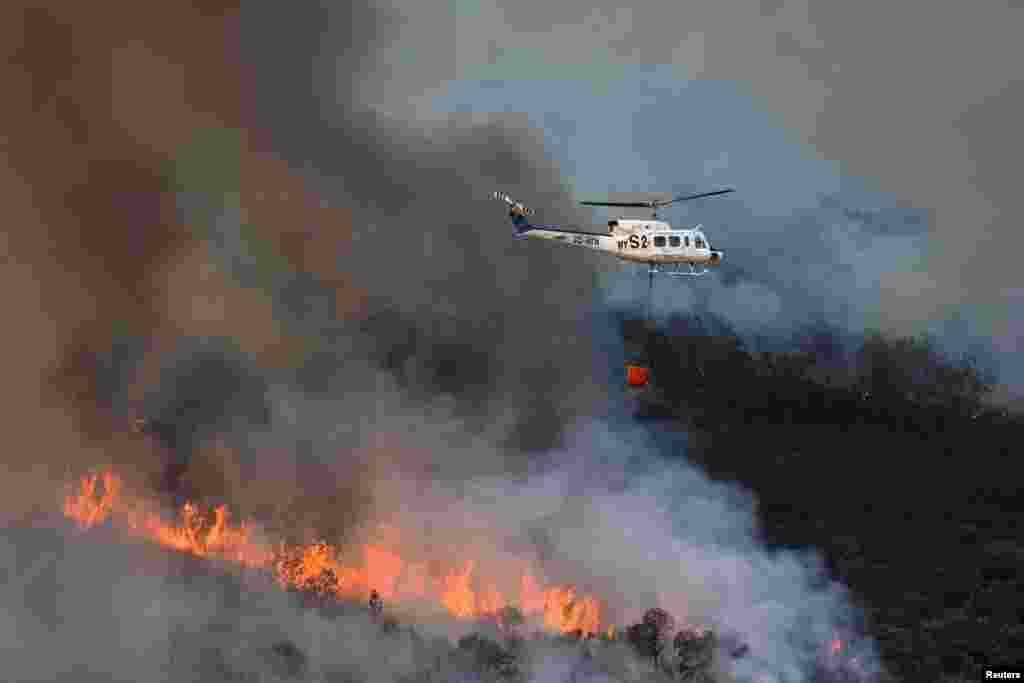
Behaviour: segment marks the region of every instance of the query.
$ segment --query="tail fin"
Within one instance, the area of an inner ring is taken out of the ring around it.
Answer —
[[[509,215],[511,219],[517,235],[521,235],[532,229],[533,225],[527,220],[526,216],[533,214],[532,210],[526,207],[522,203],[512,200],[507,194],[497,191],[492,194],[493,198],[504,202],[509,205]]]
[[[532,229],[533,229],[533,225],[520,213],[514,211],[510,211],[510,216],[517,236],[522,235]]]

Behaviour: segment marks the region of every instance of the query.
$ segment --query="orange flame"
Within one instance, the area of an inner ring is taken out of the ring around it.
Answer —
[[[81,492],[77,495],[69,494],[64,501],[64,516],[74,519],[80,527],[86,529],[100,523],[112,512],[114,503],[119,497],[121,486],[120,480],[110,471],[105,471],[101,475],[91,474],[83,477],[80,482]],[[102,490],[97,493],[97,486],[100,482],[102,477]]]
[[[301,545],[271,545],[257,538],[252,524],[232,524],[224,505],[212,509],[212,516],[193,503],[184,504],[175,523],[167,522],[144,501],[128,495],[116,474],[110,471],[82,476],[78,487],[65,496],[63,513],[84,530],[107,521],[131,534],[180,552],[233,562],[252,568],[269,570],[279,586],[347,599],[365,599],[372,588],[388,601],[427,600],[440,605],[455,618],[471,618],[496,614],[505,607],[517,605],[477,570],[477,563],[470,558],[459,567],[430,571],[426,562],[409,562],[395,547],[400,532],[390,528],[391,545],[366,544],[351,554],[362,562],[342,563],[342,550],[324,542]],[[573,586],[542,586],[531,571],[523,570],[517,603],[524,616],[537,618],[547,628],[557,632],[601,633],[602,603],[593,596],[579,596]]]

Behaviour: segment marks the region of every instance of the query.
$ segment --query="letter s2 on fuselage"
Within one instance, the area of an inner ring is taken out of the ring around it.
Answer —
[[[647,249],[650,243],[648,235],[631,235],[626,239],[616,241],[619,249]]]

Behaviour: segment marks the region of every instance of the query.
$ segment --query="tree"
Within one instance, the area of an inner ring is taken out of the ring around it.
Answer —
[[[653,608],[646,611],[643,616],[642,621],[629,627],[626,634],[627,640],[634,648],[640,656],[649,657],[657,661],[674,629],[675,622],[672,616],[664,610],[659,608]]]
[[[642,622],[629,626],[626,630],[626,640],[635,650],[639,656],[655,658],[658,654],[657,643],[657,631],[649,624]]]
[[[673,641],[673,645],[678,657],[678,670],[683,681],[698,681],[709,680],[711,664],[713,660],[716,641],[714,633],[709,630],[702,633],[691,629],[683,629],[678,633]]]
[[[370,596],[368,605],[371,615],[374,619],[378,619],[381,615],[383,611],[383,601],[377,590],[372,590]]]
[[[645,612],[642,619],[643,623],[650,625],[660,638],[667,638],[675,629],[675,621],[673,617],[663,609],[657,608],[652,608]]]
[[[471,655],[474,668],[478,673],[493,672],[506,677],[516,675],[518,671],[518,665],[514,656],[503,648],[496,642],[473,632],[459,640],[458,647]]]

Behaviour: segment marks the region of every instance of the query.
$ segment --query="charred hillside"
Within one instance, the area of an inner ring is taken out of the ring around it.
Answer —
[[[889,670],[907,680],[942,680],[941,675],[973,675],[983,665],[1012,664],[1024,648],[1023,582],[1015,569],[1024,555],[1020,529],[1021,509],[1015,462],[1016,446],[1024,436],[1024,418],[985,404],[992,383],[972,359],[950,360],[925,341],[872,336],[852,341],[831,330],[810,331],[787,350],[764,350],[712,318],[674,318],[661,330],[651,333],[635,320],[622,320],[624,337],[642,344],[654,370],[651,391],[638,399],[639,419],[684,427],[691,436],[689,455],[717,479],[737,481],[756,491],[764,536],[772,547],[817,546],[835,577],[851,588],[870,616],[868,628],[878,639]]]

